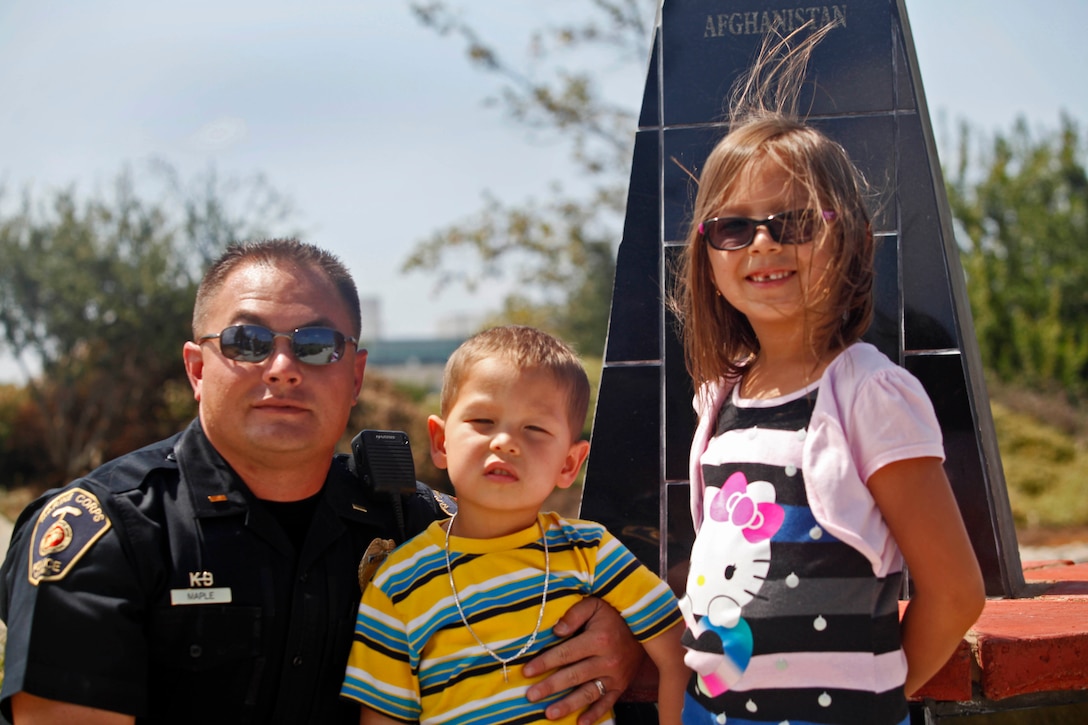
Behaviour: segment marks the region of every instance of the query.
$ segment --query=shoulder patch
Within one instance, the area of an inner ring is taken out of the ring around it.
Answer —
[[[61,492],[46,504],[40,513],[35,524],[30,544],[28,577],[31,584],[36,585],[43,581],[54,581],[63,579],[73,566],[110,527],[111,523],[101,506],[97,497],[84,489],[76,487]]]

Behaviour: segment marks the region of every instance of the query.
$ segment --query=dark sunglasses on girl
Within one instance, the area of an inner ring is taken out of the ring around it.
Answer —
[[[253,363],[264,361],[273,353],[275,337],[285,337],[290,340],[292,353],[301,362],[312,365],[326,365],[340,360],[348,342],[355,344],[357,340],[328,327],[303,327],[290,332],[276,332],[259,325],[241,324],[228,327],[219,333],[200,336],[198,343],[218,338],[221,353],[228,359]]]
[[[698,232],[713,248],[725,251],[733,251],[745,248],[754,243],[757,227],[764,227],[775,242],[784,245],[800,245],[811,241],[816,237],[821,219],[828,222],[836,219],[836,212],[830,210],[820,211],[808,209],[781,212],[762,219],[755,219],[740,217],[717,217],[704,221],[699,225]]]

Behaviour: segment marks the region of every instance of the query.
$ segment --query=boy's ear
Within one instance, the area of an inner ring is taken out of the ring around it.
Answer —
[[[556,486],[563,489],[570,487],[575,480],[589,452],[589,441],[580,440],[572,444],[564,461],[564,465],[561,471]]]
[[[445,423],[443,419],[436,415],[430,415],[427,421],[430,444],[430,451],[433,463],[439,469],[447,469],[447,460],[445,446]]]

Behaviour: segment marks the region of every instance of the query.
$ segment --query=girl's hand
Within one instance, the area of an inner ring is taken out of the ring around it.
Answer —
[[[935,458],[917,458],[895,462],[875,471],[867,484],[905,559],[913,589],[901,626],[902,644],[909,664],[905,692],[910,695],[923,685],[947,662],[967,630],[976,620],[985,602],[984,581],[952,491],[940,460]]]
[[[620,615],[610,606],[595,598],[586,598],[570,608],[553,630],[560,636],[570,638],[552,647],[524,665],[524,674],[531,677],[550,671],[547,678],[529,688],[528,699],[534,702],[560,691],[572,689],[567,696],[547,708],[546,715],[550,721],[584,709],[578,720],[579,725],[590,725],[610,710],[628,686],[640,665],[644,652]]]

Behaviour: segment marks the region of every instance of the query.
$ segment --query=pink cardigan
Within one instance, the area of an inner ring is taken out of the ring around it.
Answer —
[[[941,431],[930,400],[919,381],[868,343],[856,343],[837,356],[828,366],[820,380],[817,399],[803,447],[802,466],[809,504],[818,523],[835,537],[859,550],[871,563],[876,577],[902,570],[901,554],[865,484],[873,473],[891,462],[928,456],[945,460]],[[699,418],[690,453],[691,511],[696,532],[701,524],[704,485],[700,459],[713,434],[719,410],[736,381],[724,380],[704,386],[696,395],[693,403]]]

